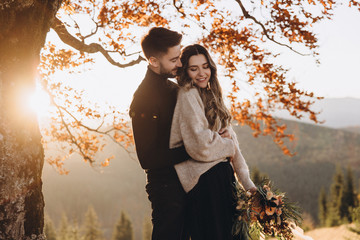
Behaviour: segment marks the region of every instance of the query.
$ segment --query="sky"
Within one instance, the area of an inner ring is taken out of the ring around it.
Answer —
[[[337,8],[333,21],[326,21],[316,26],[315,31],[318,35],[320,48],[319,50],[321,63],[318,67],[311,59],[294,54],[290,52],[286,52],[282,58],[290,63],[291,73],[295,79],[303,89],[309,90],[314,92],[318,95],[328,98],[342,98],[347,97],[356,98],[360,98],[360,76],[359,72],[360,68],[360,12],[355,9],[350,9],[346,7]]]
[[[343,98],[347,97],[360,99],[360,29],[359,25],[360,21],[360,12],[355,9],[351,9],[347,7],[340,7],[335,12],[333,20],[329,21],[327,20],[315,26],[315,32],[318,36],[320,48],[319,51],[321,64],[317,65],[313,57],[306,57],[296,54],[284,47],[276,47],[282,53],[276,62],[290,69],[289,74],[289,79],[297,82],[300,89],[314,92],[317,96],[321,96],[327,98]],[[113,66],[105,60],[102,56],[98,54],[92,70],[85,72],[80,75],[66,75],[59,73],[55,76],[65,82],[70,82],[76,88],[86,88],[86,95],[90,100],[99,103],[109,103],[124,111],[129,107],[133,94],[145,75],[147,63],[144,62],[134,67],[123,69]],[[47,39],[55,42],[59,40],[54,32],[50,32]],[[185,36],[183,40],[183,44],[191,44],[190,40]],[[224,91],[227,91],[226,87],[229,86],[229,82],[223,82]]]

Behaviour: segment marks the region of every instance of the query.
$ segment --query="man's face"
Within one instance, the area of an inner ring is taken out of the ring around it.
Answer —
[[[162,55],[158,58],[159,62],[160,70],[160,74],[165,76],[168,77],[172,78],[176,76],[178,68],[182,66],[180,59],[181,49],[180,45],[178,45],[168,49],[167,53]]]

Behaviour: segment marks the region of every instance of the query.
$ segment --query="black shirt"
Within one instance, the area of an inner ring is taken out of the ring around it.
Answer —
[[[134,94],[133,100],[130,107],[130,117],[131,117],[137,155],[143,169],[156,169],[167,168],[190,158],[183,146],[175,149],[169,149],[169,143],[172,120],[177,98],[178,85],[168,80],[167,78],[157,74],[149,68],[144,79]]]

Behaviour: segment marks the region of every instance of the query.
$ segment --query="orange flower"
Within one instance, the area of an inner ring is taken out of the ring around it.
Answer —
[[[236,209],[239,210],[242,208],[245,202],[243,200],[239,200],[237,203],[237,205]]]
[[[270,191],[270,187],[268,185],[264,185],[263,188],[264,190],[269,191]]]
[[[265,215],[265,212],[263,210],[260,214],[260,219],[264,219]]]
[[[267,200],[269,200],[273,198],[274,194],[270,191],[268,191],[266,195]]]
[[[269,207],[267,206],[265,210],[266,214],[269,216],[273,215],[275,212],[275,208],[273,207]]]
[[[282,197],[284,197],[280,195],[278,196],[277,196],[279,200],[279,203],[280,205],[283,204]]]
[[[279,201],[278,196],[275,197],[276,199],[272,201],[278,206],[280,202],[280,199]]]
[[[260,213],[262,209],[261,207],[254,207],[254,205],[251,209],[258,214],[260,214]]]
[[[248,190],[246,193],[247,198],[248,197],[251,197],[252,195],[251,191]]]
[[[250,212],[250,217],[252,221],[257,221],[257,218],[255,213],[254,212]]]

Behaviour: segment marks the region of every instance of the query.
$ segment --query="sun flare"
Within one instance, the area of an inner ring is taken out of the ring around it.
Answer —
[[[40,87],[37,86],[35,92],[30,95],[29,102],[29,106],[32,111],[37,112],[35,113],[39,116],[37,117],[44,117],[49,115],[50,107],[50,98],[48,94]]]

